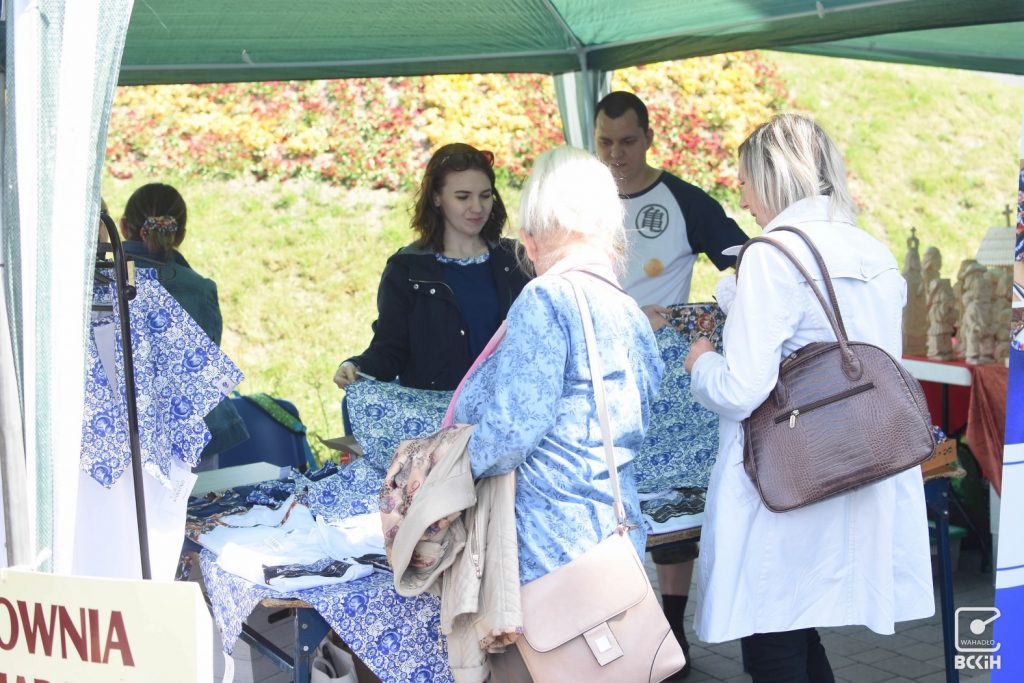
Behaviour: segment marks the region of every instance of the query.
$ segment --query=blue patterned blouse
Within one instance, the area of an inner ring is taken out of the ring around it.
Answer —
[[[616,525],[611,488],[601,440],[581,319],[570,283],[561,275],[545,275],[530,282],[508,312],[508,334],[495,352],[466,381],[455,408],[455,422],[479,424],[468,445],[475,477],[491,476],[517,469],[516,513],[521,584],[532,581],[578,557],[613,531]],[[605,386],[624,503],[631,523],[641,520],[632,460],[642,442],[663,371],[663,364],[648,320],[631,298],[596,277],[574,273],[591,307],[605,380]],[[642,528],[631,533],[639,554],[644,554],[645,533]]]

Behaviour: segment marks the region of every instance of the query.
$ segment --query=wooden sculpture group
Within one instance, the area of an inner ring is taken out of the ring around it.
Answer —
[[[908,355],[924,356],[938,360],[962,359],[971,364],[1005,363],[1010,347],[1004,342],[1009,323],[1012,270],[1002,267],[987,267],[973,259],[964,260],[960,265],[955,286],[949,278],[941,278],[941,252],[935,247],[929,247],[921,259],[915,230],[911,228],[911,236],[907,241],[908,248],[902,272],[907,282],[907,301],[903,315],[903,352]]]

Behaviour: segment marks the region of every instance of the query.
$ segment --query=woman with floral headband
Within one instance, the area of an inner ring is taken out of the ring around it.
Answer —
[[[133,260],[137,268],[155,268],[158,281],[216,345],[220,346],[223,324],[215,281],[198,274],[177,249],[186,237],[187,207],[182,195],[172,186],[160,183],[150,183],[135,190],[127,202],[120,224],[124,250]],[[220,402],[204,419],[213,437],[201,454],[209,467],[212,455],[223,452],[250,438],[244,423],[231,401]]]
[[[151,183],[138,188],[129,198],[120,223],[120,229],[124,239],[124,250],[140,268],[158,268],[158,280],[212,340],[220,346],[223,324],[215,282],[196,273],[177,249],[186,237],[187,207],[180,193],[172,186],[160,183]]]
[[[498,327],[528,279],[516,263],[514,241],[500,237],[506,222],[506,209],[496,188],[492,154],[460,142],[438,148],[428,163],[416,197],[411,225],[418,239],[388,258],[377,295],[378,317],[372,327],[374,335],[368,348],[361,354],[343,361],[335,373],[334,382],[343,389],[362,375],[388,382],[397,378],[402,386],[420,389],[453,390]]]

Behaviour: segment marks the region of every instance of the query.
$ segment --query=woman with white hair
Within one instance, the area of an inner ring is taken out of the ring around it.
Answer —
[[[697,400],[720,415],[720,451],[708,488],[698,570],[699,605],[694,628],[703,641],[718,642],[740,638],[746,667],[755,683],[835,681],[815,627],[861,624],[880,634],[893,634],[894,622],[927,617],[934,613],[928,532],[921,473],[918,466],[894,476],[808,506],[781,513],[769,511],[743,467],[744,436],[741,422],[767,398],[776,383],[781,359],[810,342],[836,340],[820,304],[793,264],[771,245],[755,245],[744,252],[724,330],[724,355],[716,353],[706,339],[695,342],[685,362]],[[857,227],[842,158],[834,143],[811,118],[784,113],[757,128],[740,147],[741,206],[749,210],[767,235],[789,248],[814,276],[820,272],[807,247],[796,234],[774,229],[792,225],[807,234],[821,253],[829,271],[850,339],[875,344],[898,358],[901,353],[901,315],[907,288],[889,248]]]
[[[508,312],[506,333],[497,348],[464,379],[453,405],[455,422],[478,424],[467,446],[475,479],[516,470],[516,519],[521,584],[532,581],[573,560],[612,533],[617,524],[597,415],[582,322],[569,278],[581,287],[593,317],[624,502],[629,519],[639,524],[641,517],[631,459],[643,440],[663,366],[649,322],[634,300],[622,291],[615,276],[624,251],[623,210],[612,175],[604,165],[586,151],[562,146],[539,157],[521,196],[521,239],[538,277],[527,284]],[[640,556],[644,553],[645,533],[641,527],[630,533]]]

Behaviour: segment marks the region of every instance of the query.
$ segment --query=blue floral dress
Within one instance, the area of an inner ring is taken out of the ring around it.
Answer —
[[[455,407],[455,422],[479,424],[469,443],[473,473],[476,478],[517,470],[516,513],[521,584],[532,581],[578,557],[611,533],[616,525],[612,494],[600,433],[581,318],[569,281],[558,275],[544,275],[529,283],[509,310],[507,335],[496,351],[466,380]],[[572,273],[590,303],[600,355],[624,503],[629,521],[639,524],[641,519],[632,460],[643,440],[664,367],[649,322],[632,299],[603,280],[583,273]],[[642,557],[646,535],[641,527],[630,534]]]

